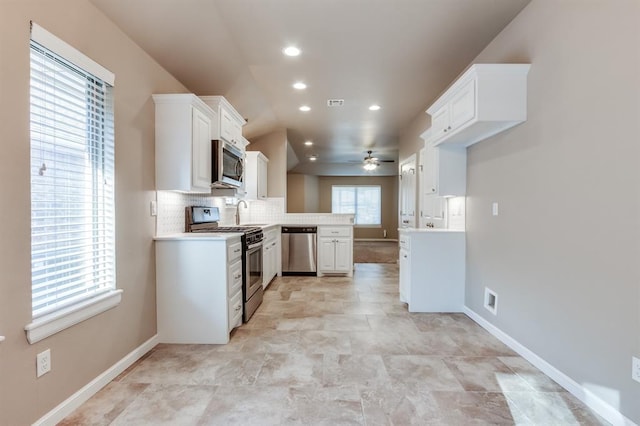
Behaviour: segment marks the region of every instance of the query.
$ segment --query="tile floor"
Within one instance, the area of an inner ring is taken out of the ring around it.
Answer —
[[[409,314],[397,296],[398,269],[394,264],[358,264],[353,278],[282,277],[273,281],[266,292],[264,302],[249,323],[235,330],[229,345],[159,345],[63,421],[62,425],[448,425],[508,424],[531,425],[597,425],[606,423],[550,379],[462,314]]]

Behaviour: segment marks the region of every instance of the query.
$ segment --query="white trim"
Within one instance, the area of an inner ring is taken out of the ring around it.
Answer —
[[[159,343],[158,335],[156,334],[141,345],[132,351],[115,364],[86,385],[35,422],[33,426],[45,426],[54,425],[62,420],[94,395]]]
[[[115,75],[110,71],[64,41],[49,32],[34,22],[31,22],[31,39],[41,45],[54,52],[85,71],[99,78],[111,86],[114,86],[115,79]]]
[[[583,386],[559,370],[529,349],[488,321],[465,305],[463,311],[466,315],[482,327],[548,376],[598,414],[615,426],[638,426],[634,422],[622,414],[617,409]]]
[[[68,307],[36,319],[25,326],[26,336],[30,344],[35,343],[63,330],[117,306],[121,301],[123,289],[116,289],[87,300],[80,302]]]

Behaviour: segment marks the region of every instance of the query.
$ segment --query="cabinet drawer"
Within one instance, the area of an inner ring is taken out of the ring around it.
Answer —
[[[348,226],[342,227],[324,227],[318,228],[318,232],[320,236],[325,237],[350,237],[352,232],[352,228]]]
[[[265,231],[264,232],[264,241],[267,245],[272,242],[273,242],[277,239],[278,229],[276,228],[275,228]]]
[[[229,299],[228,306],[229,331],[238,326],[242,325],[242,291],[238,291],[233,297]]]
[[[410,251],[411,241],[411,240],[410,236],[401,234],[399,239],[399,243],[400,249],[408,251]]]
[[[242,252],[242,244],[240,240],[228,243],[227,248],[227,258],[230,263],[234,260],[240,258],[241,258]]]
[[[228,293],[230,296],[235,294],[237,291],[242,289],[242,261],[239,259],[230,265],[228,269],[229,274],[228,277]]]

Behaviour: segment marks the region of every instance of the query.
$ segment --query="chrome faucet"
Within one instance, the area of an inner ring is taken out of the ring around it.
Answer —
[[[248,208],[248,206],[245,200],[239,200],[236,206],[236,210],[235,221],[236,225],[240,225],[240,203],[243,203],[245,208]]]

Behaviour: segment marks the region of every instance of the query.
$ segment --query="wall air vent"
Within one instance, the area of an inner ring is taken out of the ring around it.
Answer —
[[[343,106],[344,104],[344,99],[328,99],[327,102],[327,106],[330,107],[334,107]]]

